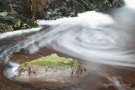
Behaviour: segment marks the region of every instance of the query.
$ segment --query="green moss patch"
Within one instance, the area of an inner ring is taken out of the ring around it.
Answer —
[[[60,67],[69,67],[78,66],[79,64],[79,62],[77,60],[70,58],[61,57],[56,54],[52,54],[46,57],[39,58],[35,60],[28,62],[24,62],[26,63],[21,64],[21,68],[22,67],[32,66],[35,65],[33,66],[44,67],[59,68]]]

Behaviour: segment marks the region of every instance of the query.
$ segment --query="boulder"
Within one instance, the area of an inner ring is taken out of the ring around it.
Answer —
[[[80,82],[87,74],[86,68],[80,64],[77,60],[70,58],[60,57],[56,54],[52,54],[52,55],[45,57],[40,58],[29,62],[26,62],[20,65],[17,70],[16,72],[18,73],[15,77],[14,75],[14,80],[15,80],[22,83],[28,83],[35,86],[35,85],[41,88],[44,87],[52,89],[55,89],[65,87],[71,86],[76,84]]]

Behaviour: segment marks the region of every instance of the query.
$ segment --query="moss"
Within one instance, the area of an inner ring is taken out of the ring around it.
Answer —
[[[39,25],[35,22],[30,19],[19,14],[8,14],[11,16],[21,20],[22,23],[27,23],[29,26],[34,27],[38,27]]]
[[[79,62],[77,60],[70,58],[61,57],[56,54],[52,54],[46,57],[39,58],[35,60],[28,62],[26,62],[22,64],[21,63],[21,67],[25,67],[33,65],[35,66],[46,67],[56,68],[63,67],[69,67],[78,66],[79,64]]]
[[[23,16],[19,14],[13,13],[8,12],[7,14],[3,16],[1,14],[0,17],[0,30],[1,34],[3,32],[11,31],[15,31],[21,29],[34,28],[40,26],[38,24],[30,19]],[[11,26],[11,30],[8,30],[7,31],[7,27],[8,25],[8,29],[10,29],[9,26],[10,28]],[[25,26],[23,25],[27,25],[27,27]]]
[[[7,11],[8,11],[9,7],[8,5],[11,3],[10,0],[0,0],[0,12]]]

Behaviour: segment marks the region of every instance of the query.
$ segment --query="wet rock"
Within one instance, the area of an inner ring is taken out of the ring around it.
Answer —
[[[22,14],[27,17],[32,18],[30,19],[35,20],[43,17],[44,11],[44,4],[45,0],[20,0],[21,2],[22,10]]]
[[[5,10],[7,11],[14,12],[24,15],[24,16],[29,18],[33,20],[42,19],[52,20],[63,17],[71,17],[75,16],[79,13],[86,11],[92,11],[90,10],[101,11],[105,11],[109,9],[113,6],[110,1],[111,0],[1,0],[0,3],[1,6],[0,6],[2,10],[0,10],[1,11],[5,11]],[[8,3],[5,3],[6,2]],[[7,7],[9,8],[6,8]],[[5,9],[2,9],[3,8]]]
[[[96,11],[104,11],[109,9],[110,8],[110,3],[105,3],[106,0],[33,0],[35,1],[31,0],[22,0],[22,4],[21,5],[22,9],[23,9],[21,13],[27,17],[28,17],[34,20],[37,19],[41,18],[43,19],[52,20],[63,17],[71,17],[75,16],[79,13],[81,13],[87,11],[95,10]]]
[[[73,1],[75,0],[46,0],[45,3],[45,8],[44,19],[50,19],[48,20],[53,19],[54,20],[55,19],[63,17],[70,17],[68,16],[72,17],[77,15],[77,13],[73,7],[73,3],[75,3]]]
[[[109,10],[111,8],[110,5],[111,3],[106,0],[73,0],[74,2],[73,7],[74,5],[74,9],[78,12],[90,11],[94,11],[92,10],[97,11],[101,11],[99,12],[103,11],[102,12]]]
[[[7,14],[7,12],[0,12],[0,16],[6,16]]]
[[[17,28],[21,27],[21,20],[17,19],[14,21],[14,23],[13,27]]]
[[[17,70],[18,74],[14,77],[15,80],[24,83],[29,83],[36,86],[41,88],[44,87],[52,89],[55,89],[70,86],[79,83],[87,74],[87,72],[85,68],[76,60],[69,58],[60,57],[55,54],[53,54],[51,55],[46,57],[40,58],[39,59],[21,64]]]
[[[5,24],[1,23],[0,24],[0,33],[5,32],[7,32],[14,31],[13,27],[10,25]]]
[[[0,15],[0,33],[11,31],[14,31],[22,29],[26,29],[31,28],[38,27],[38,24],[35,22],[21,15],[16,13],[13,13],[9,12],[11,13],[7,12],[1,12]]]

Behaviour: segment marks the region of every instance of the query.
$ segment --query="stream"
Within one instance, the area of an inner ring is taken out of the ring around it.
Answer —
[[[82,64],[84,64],[88,66],[88,70],[89,72],[88,76],[86,76],[84,80],[83,80],[78,84],[71,87],[69,87],[58,89],[59,90],[134,90],[135,86],[135,72],[134,68],[119,67],[107,65],[103,65],[95,63],[90,63],[86,62],[86,64],[83,60]],[[69,57],[69,56],[63,54],[50,49],[45,48],[41,48],[37,53],[32,55],[27,52],[24,50],[18,51],[20,52],[15,53],[11,56],[12,62],[21,63],[35,59],[40,57],[49,55],[52,53],[57,53],[62,56]],[[53,89],[41,88],[37,87],[27,84],[23,84],[14,82],[8,79],[2,74],[3,72],[4,67],[1,67],[0,72],[1,72],[0,77],[0,89],[3,90],[11,90],[9,89],[18,90],[51,90]],[[18,37],[17,36],[12,38],[6,39],[4,39],[4,44],[3,42],[2,44],[3,40],[0,40],[1,46],[6,45],[13,42],[17,42],[19,40],[23,38],[26,38],[27,35],[23,35]]]
[[[46,87],[37,87],[37,85],[33,85],[26,83],[19,83],[11,80],[6,77],[3,73],[7,65],[9,67],[11,62],[19,63],[19,64],[52,54],[52,53],[56,53],[60,56],[69,57],[75,58],[79,60],[81,64],[87,67],[88,75],[78,84],[67,87],[63,87],[55,90],[135,90],[135,43],[134,39],[135,39],[134,15],[135,13],[133,3],[134,1],[125,0],[127,5],[115,11],[114,11],[112,15],[105,14],[93,11],[90,11],[78,14],[78,16],[76,17],[61,18],[56,20],[52,20],[46,21],[40,19],[38,23],[43,27],[40,31],[35,31],[27,33],[22,33],[18,35],[12,35],[8,38],[5,33],[0,39],[0,66],[1,64],[0,73],[1,71],[0,78],[0,90],[12,90],[10,89],[17,90],[53,90]]]

